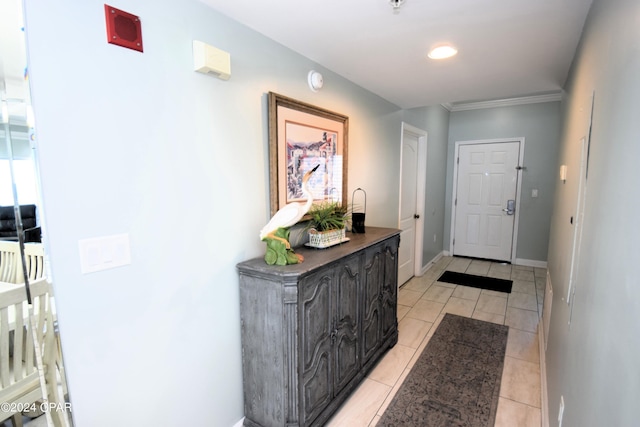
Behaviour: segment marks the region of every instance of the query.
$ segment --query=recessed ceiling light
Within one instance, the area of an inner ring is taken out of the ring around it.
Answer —
[[[428,57],[432,59],[443,59],[451,57],[457,54],[457,49],[450,45],[442,45],[432,49],[428,54]]]

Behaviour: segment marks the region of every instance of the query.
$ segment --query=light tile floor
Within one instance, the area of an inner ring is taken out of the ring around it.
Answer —
[[[446,312],[510,326],[495,427],[541,427],[541,394],[539,349],[537,329],[543,302],[546,273],[545,269],[527,267],[454,257],[443,257],[422,276],[413,278],[401,287],[398,298],[399,341],[369,374],[329,422],[328,426],[337,427],[375,426],[434,332]],[[511,294],[454,285],[436,281],[445,269],[452,271],[514,280]]]

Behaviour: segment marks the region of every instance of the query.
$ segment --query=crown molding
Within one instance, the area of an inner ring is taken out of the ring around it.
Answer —
[[[440,104],[445,108],[452,112],[481,109],[513,106],[537,103],[552,102],[557,102],[562,100],[563,96],[563,92],[557,92],[548,94],[495,100],[464,103],[456,104],[454,103]]]

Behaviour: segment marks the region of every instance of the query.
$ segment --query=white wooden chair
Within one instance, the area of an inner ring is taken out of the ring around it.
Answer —
[[[13,283],[17,283],[18,273],[22,278],[22,266],[19,247],[19,242],[0,240],[0,282]]]
[[[57,390],[56,369],[57,345],[55,341],[50,295],[50,284],[43,278],[30,284],[35,329],[29,319],[25,288],[17,287],[0,293],[0,402],[9,404],[11,410],[0,409],[0,421],[12,418],[14,427],[22,427],[22,414],[15,410],[29,404],[38,404],[46,399],[50,402],[56,402]],[[46,380],[47,392],[43,393],[37,366],[36,351],[41,355],[43,373]],[[39,348],[34,347],[33,334],[37,337]],[[53,423],[61,425],[58,421]]]
[[[45,277],[44,254],[44,247],[42,243],[24,243],[24,253],[25,261],[29,282],[32,282]],[[16,278],[16,282],[20,283],[24,282],[24,275],[21,267],[21,263],[19,263],[17,269]]]

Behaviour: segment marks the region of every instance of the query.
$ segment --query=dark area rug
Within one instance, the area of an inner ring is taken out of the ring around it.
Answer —
[[[438,281],[443,282],[472,287],[508,293],[511,293],[512,285],[512,280],[508,280],[467,274],[450,271],[445,271],[438,279]]]
[[[377,425],[389,427],[462,426],[475,427],[494,426],[509,327],[447,313],[380,420]]]

